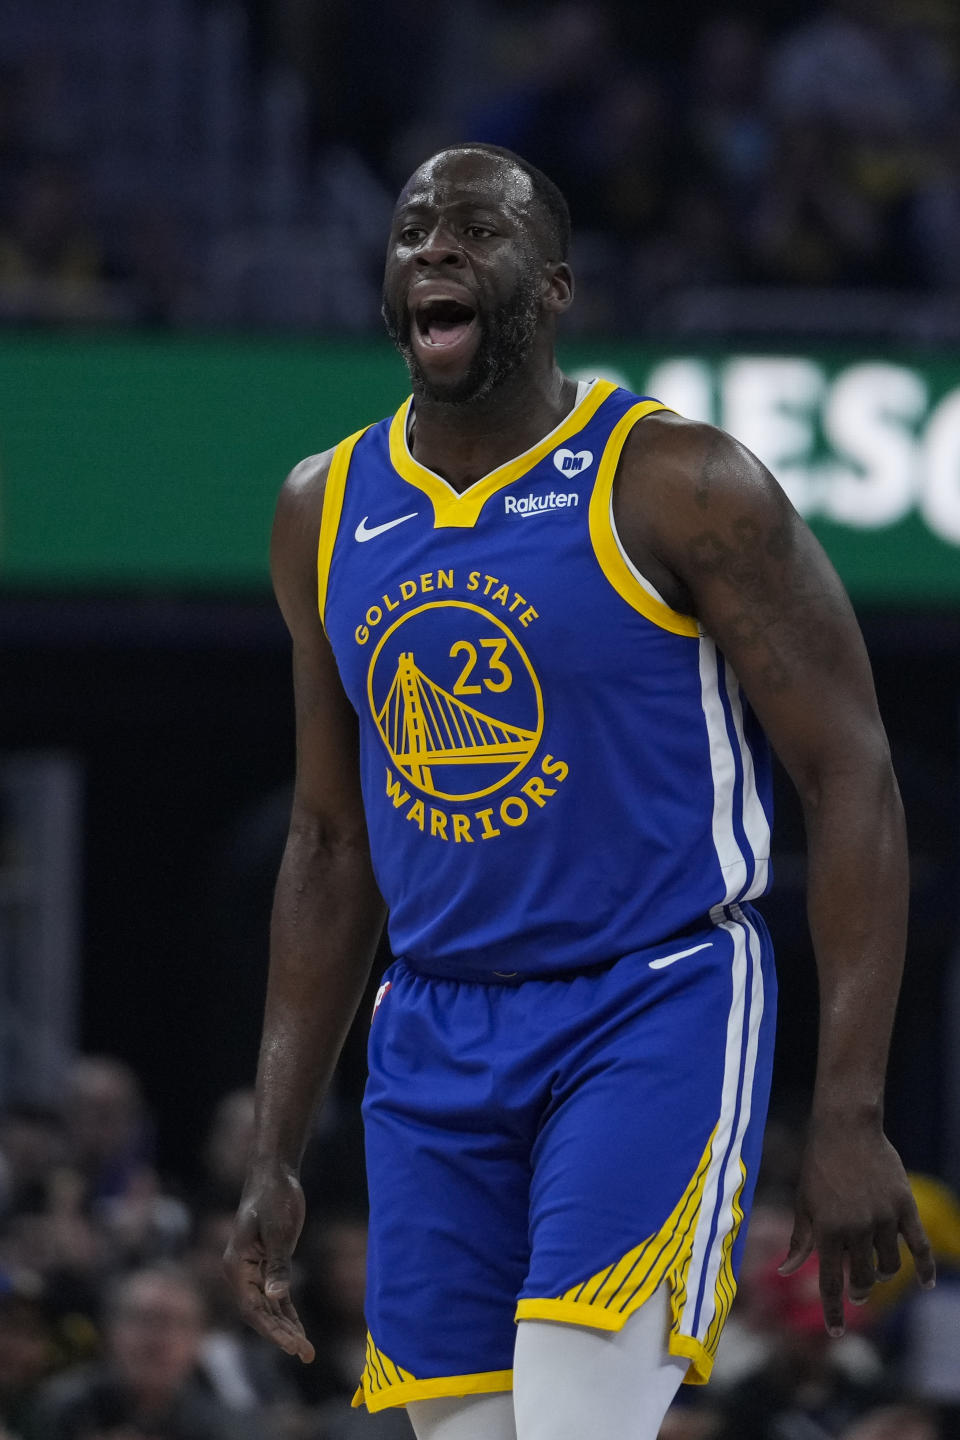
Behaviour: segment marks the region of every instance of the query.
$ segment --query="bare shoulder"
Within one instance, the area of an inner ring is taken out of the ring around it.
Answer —
[[[277,505],[277,520],[290,521],[316,516],[318,522],[322,509],[326,482],[335,448],[303,458],[289,473],[280,489]]]
[[[862,673],[862,642],[843,586],[819,543],[763,463],[730,435],[715,427],[655,413],[633,428],[630,448],[617,478],[621,487],[617,515],[635,544],[643,545],[679,587],[701,624],[730,658],[742,680],[748,679],[755,696],[766,696],[797,681],[799,676],[816,676],[817,684],[842,672]]]
[[[689,420],[669,412],[656,412],[634,426],[628,437],[620,467],[625,489],[643,489],[653,500],[670,502],[671,507],[691,507],[702,514],[723,506],[790,505],[779,484],[759,459],[730,434],[710,424]]]
[[[656,586],[674,608],[703,618],[701,587],[708,574],[722,575],[750,584],[760,559],[782,563],[803,524],[778,483],[758,458],[727,433],[711,425],[657,412],[638,422],[630,432],[618,467],[614,492],[614,511],[620,538],[635,564]]]
[[[313,615],[316,593],[316,560],[326,483],[334,450],[330,449],[301,460],[286,477],[278,496],[271,539],[270,555],[271,571],[275,592],[288,624],[293,625],[298,614]]]

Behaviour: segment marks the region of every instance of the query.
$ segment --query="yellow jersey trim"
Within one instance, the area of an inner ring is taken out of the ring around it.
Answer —
[[[423,492],[432,504],[434,512],[434,528],[473,528],[485,504],[493,495],[529,472],[554,448],[561,445],[585,426],[617,386],[609,381],[597,380],[561,424],[530,449],[477,481],[460,494],[447,481],[415,460],[407,443],[407,424],[413,397],[409,397],[396,413],[390,426],[389,445],[391,462],[401,477]]]
[[[735,1290],[730,1265],[721,1265],[722,1279],[718,1276],[718,1292],[725,1296],[723,1319],[712,1325],[705,1343],[680,1332],[687,1298],[686,1281],[716,1135],[716,1126],[709,1138],[697,1166],[677,1204],[658,1231],[603,1270],[556,1297],[519,1300],[515,1320],[544,1319],[584,1325],[608,1331],[619,1331],[629,1317],[666,1281],[670,1288],[669,1352],[691,1360],[684,1383],[707,1383],[719,1335]],[[727,1262],[741,1218],[738,1193],[732,1234],[724,1239],[724,1257]]]
[[[361,1381],[352,1401],[353,1408],[364,1406],[372,1413],[416,1400],[508,1391],[513,1387],[513,1371],[505,1370],[418,1380],[409,1372],[392,1361],[376,1346],[368,1331],[366,1350],[366,1362]]]
[[[668,408],[659,402],[647,400],[630,408],[612,430],[601,459],[589,506],[589,528],[592,545],[601,569],[611,585],[631,607],[661,628],[680,636],[699,637],[699,627],[695,619],[675,611],[644,588],[624,557],[614,533],[611,508],[613,484],[619,459],[631,429],[640,420],[649,414]]]
[[[708,1383],[714,1363],[714,1356],[710,1354],[699,1340],[687,1335],[677,1335],[671,1333],[668,1338],[668,1353],[689,1360],[690,1364],[682,1382],[689,1385],[703,1385]]]
[[[364,427],[339,443],[335,449],[327,475],[322,508],[317,560],[318,582],[318,605],[321,621],[325,620],[325,609],[330,565],[339,528],[350,461],[356,443],[369,427]]]

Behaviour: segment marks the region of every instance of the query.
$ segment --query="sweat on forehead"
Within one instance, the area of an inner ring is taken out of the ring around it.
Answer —
[[[509,158],[478,149],[460,148],[440,151],[422,164],[411,176],[404,186],[398,199],[397,208],[417,202],[443,198],[456,192],[481,195],[519,206],[528,206],[535,196],[531,179],[517,163]]]

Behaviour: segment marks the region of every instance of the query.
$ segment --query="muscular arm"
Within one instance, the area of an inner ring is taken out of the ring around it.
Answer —
[[[907,854],[902,809],[862,638],[842,586],[818,543],[759,461],[724,433],[666,416],[638,425],[622,462],[614,499],[618,528],[629,553],[674,606],[694,614],[727,657],[801,797],[808,840],[808,912],[820,987],[820,1031],[813,1107],[793,1241],[785,1269],[793,1271],[818,1247],[825,1315],[830,1333],[842,1333],[844,1261],[848,1260],[850,1298],[863,1301],[877,1278],[899,1268],[898,1234],[902,1232],[914,1253],[921,1283],[933,1283],[933,1263],[902,1168],[882,1131],[884,1075],[904,956],[908,891]]]
[[[289,1260],[303,1223],[303,1200],[297,1176],[313,1110],[326,1089],[364,989],[384,917],[384,908],[373,878],[359,784],[357,720],[344,692],[318,613],[316,583],[316,552],[325,465],[322,458],[297,468],[284,486],[277,509],[271,548],[271,565],[277,597],[292,637],[297,736],[296,780],[290,827],[276,889],[271,926],[271,958],[257,1081],[255,1136],[245,1189],[225,1263],[247,1320],[270,1339],[306,1360],[313,1356],[289,1297]]]

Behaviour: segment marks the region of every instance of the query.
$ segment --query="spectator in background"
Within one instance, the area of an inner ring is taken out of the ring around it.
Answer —
[[[247,1160],[253,1135],[254,1111],[254,1093],[252,1089],[237,1089],[226,1094],[217,1103],[203,1147],[203,1176],[201,1182],[201,1201],[205,1208],[229,1208],[235,1206],[241,1193]]]
[[[192,1241],[184,1256],[184,1263],[202,1293],[208,1322],[200,1353],[200,1368],[211,1390],[226,1406],[242,1412],[255,1411],[263,1407],[271,1407],[277,1429],[281,1429],[296,1398],[295,1386],[281,1374],[281,1358],[275,1350],[262,1344],[258,1337],[241,1321],[228,1284],[223,1266],[223,1256],[232,1226],[233,1204],[225,1209],[203,1211],[196,1219]]]
[[[95,1312],[99,1287],[110,1266],[112,1253],[108,1238],[84,1207],[82,1181],[75,1171],[60,1166],[49,1175],[43,1190],[32,1197],[30,1203],[8,1217],[0,1234],[0,1267],[11,1274],[25,1268],[41,1277],[48,1291],[57,1298],[57,1303],[91,1318]]]
[[[351,1402],[365,1361],[367,1340],[364,1307],[366,1275],[367,1215],[356,1205],[317,1215],[308,1228],[298,1255],[302,1270],[298,1299],[317,1342],[315,1361],[306,1367],[290,1357],[284,1357],[285,1369],[298,1386],[311,1418],[305,1432],[311,1440],[412,1440],[412,1431],[404,1409],[392,1409],[373,1414],[352,1408]]]
[[[84,1204],[104,1222],[119,1258],[131,1264],[174,1253],[189,1231],[189,1215],[180,1201],[162,1193],[153,1162],[153,1135],[139,1083],[131,1068],[115,1058],[99,1056],[80,1056],[69,1073],[64,1113],[70,1162],[85,1184]]]
[[[314,1407],[330,1401],[334,1415],[349,1407],[365,1363],[367,1338],[364,1305],[366,1278],[367,1226],[365,1214],[357,1208],[319,1215],[310,1224],[300,1246],[299,1259],[302,1269],[298,1302],[317,1341],[315,1361],[306,1367],[288,1357],[284,1363],[292,1379],[297,1382],[303,1399]]]
[[[886,1407],[872,1412],[843,1432],[841,1440],[944,1440],[943,1432],[935,1416],[923,1408],[908,1405]]]
[[[883,218],[876,205],[853,184],[835,139],[816,125],[794,125],[781,132],[770,184],[763,190],[744,227],[749,264],[759,280],[801,285],[861,284],[868,280],[882,281],[885,256]]]
[[[735,14],[710,18],[698,32],[684,90],[689,97],[688,128],[692,148],[700,163],[735,202],[753,204],[758,189],[769,176],[773,156],[774,130],[763,91],[766,55],[763,35],[756,21]]]
[[[112,1057],[85,1055],[75,1059],[68,1076],[64,1115],[72,1162],[86,1180],[91,1200],[95,1203],[122,1195],[143,1172],[152,1168],[153,1140],[138,1079],[128,1065]]]
[[[33,1104],[11,1103],[0,1112],[0,1171],[4,1177],[0,1198],[0,1213],[15,1213],[36,1208],[45,1201],[52,1171],[64,1163],[65,1143],[61,1118],[54,1110]]]
[[[574,213],[587,228],[597,222],[597,177],[604,158],[598,155],[597,117],[606,97],[630,80],[631,72],[622,51],[615,42],[607,6],[568,0],[562,4],[545,8],[528,16],[512,16],[500,21],[499,78],[493,80],[486,96],[464,118],[464,138],[497,144],[534,157],[562,189]]]
[[[938,122],[951,93],[951,82],[946,53],[931,23],[934,7],[921,7],[909,0],[836,0],[793,29],[771,48],[769,72],[769,101],[775,113],[789,123],[815,123],[832,132],[868,142],[881,141],[889,145],[925,135]]]
[[[847,1333],[840,1340],[830,1339],[824,1326],[816,1255],[791,1276],[780,1276],[778,1269],[779,1256],[752,1275],[754,1324],[767,1327],[769,1344],[757,1353],[758,1364],[721,1397],[723,1419],[716,1440],[769,1440],[770,1435],[803,1437],[807,1440],[830,1440],[870,1409],[894,1397],[890,1380],[885,1374],[877,1351],[861,1332],[868,1321],[863,1310],[846,1306]]]
[[[14,1274],[0,1272],[0,1436],[5,1425],[15,1435],[21,1434],[38,1387],[56,1368],[61,1355],[53,1317],[44,1298],[42,1282],[37,1276],[22,1271]]]
[[[87,219],[75,175],[60,165],[49,163],[27,172],[17,186],[17,199],[4,230],[0,234],[0,315],[20,320],[70,321],[122,319],[122,311],[107,283],[105,264],[94,230]]]
[[[207,1392],[197,1375],[206,1325],[201,1294],[188,1273],[168,1265],[134,1271],[115,1282],[108,1296],[106,1308],[106,1354],[103,1362],[58,1376],[43,1389],[25,1427],[25,1440],[141,1440],[267,1440],[257,1418],[233,1411]]]
[[[836,240],[855,240],[848,267],[838,267],[836,278],[848,284],[862,283],[863,278],[889,284],[917,283],[909,262],[909,215],[914,195],[935,173],[940,139],[955,87],[934,7],[905,0],[836,0],[818,15],[802,23],[772,47],[769,68],[769,105],[785,128],[784,151],[788,159],[796,149],[790,135],[806,136],[803,148],[809,151],[811,130],[819,136],[817,163],[831,179],[829,194],[823,191],[820,214]],[[882,248],[876,234],[868,252],[863,249],[863,218],[858,218],[855,202],[872,217],[869,228],[883,235]],[[842,200],[837,182],[842,179],[850,190]],[[858,273],[857,261],[867,266]]]
[[[928,1308],[916,1306],[908,1287],[914,1272],[911,1257],[905,1255],[901,1271],[887,1286],[880,1287],[869,1308],[882,1317],[892,1311],[889,1325],[900,1383],[908,1394],[929,1404],[941,1406],[944,1417],[949,1414],[953,1426],[951,1437],[960,1436],[960,1200],[946,1184],[927,1175],[910,1175],[911,1185],[938,1264],[938,1286],[933,1304]]]

